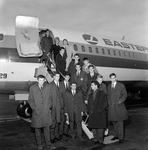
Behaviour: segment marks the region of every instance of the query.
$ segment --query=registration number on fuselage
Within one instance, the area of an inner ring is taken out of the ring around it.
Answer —
[[[0,79],[6,79],[7,78],[7,74],[5,73],[0,73]]]

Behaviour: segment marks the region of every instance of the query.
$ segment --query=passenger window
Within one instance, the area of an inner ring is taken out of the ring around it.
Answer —
[[[135,53],[133,53],[133,58],[135,58]]]
[[[85,48],[82,44],[81,48],[83,52],[85,52]]]
[[[99,50],[98,47],[95,48],[97,54],[98,52],[99,54]]]
[[[141,61],[141,54],[139,54],[139,58]]]
[[[130,51],[128,54],[129,54],[129,57],[132,57],[130,55]]]
[[[78,48],[76,44],[74,44],[73,47],[75,51],[78,51]]]
[[[116,52],[117,51],[113,50],[114,56],[116,56]]]
[[[108,48],[108,55],[110,55],[110,50]]]
[[[102,49],[102,54],[105,54],[105,52],[103,48]]]
[[[124,51],[124,57],[126,57],[126,53]]]
[[[92,47],[89,47],[89,52],[92,53]]]
[[[121,52],[119,50],[119,56],[121,56]]]

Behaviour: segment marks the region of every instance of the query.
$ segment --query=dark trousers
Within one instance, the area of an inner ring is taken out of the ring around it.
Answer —
[[[79,115],[74,112],[73,115],[73,121],[70,121],[70,129],[69,134],[74,138],[76,134],[75,131],[75,126],[76,128],[77,136],[80,137],[82,137],[82,128],[81,121],[79,121],[78,116]]]
[[[67,134],[68,134],[68,129],[69,127],[66,123],[66,118],[65,113],[63,108],[61,111],[61,122],[59,128],[60,131],[59,132],[60,135]]]
[[[96,128],[98,129],[92,129],[92,130],[94,137],[94,141],[96,142],[103,143],[104,139],[104,129],[100,129]]]
[[[121,141],[124,137],[124,134],[123,121],[113,121],[114,131],[115,129],[115,135],[114,136],[119,138]]]
[[[54,126],[53,124],[50,129],[51,133],[51,139],[53,140],[55,138],[59,138],[59,129],[60,123],[54,122]]]
[[[43,127],[43,131],[45,139],[46,145],[51,145],[50,138],[50,129],[48,125],[47,127]],[[41,128],[35,128],[35,133],[37,144],[37,145],[41,145],[42,144],[41,141],[42,141],[41,136],[42,138],[41,133]]]

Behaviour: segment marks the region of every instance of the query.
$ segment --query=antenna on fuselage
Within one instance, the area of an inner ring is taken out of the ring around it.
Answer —
[[[125,36],[123,36],[122,39],[123,41],[125,38]]]

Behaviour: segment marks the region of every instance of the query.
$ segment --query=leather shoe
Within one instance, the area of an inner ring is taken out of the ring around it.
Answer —
[[[60,139],[58,138],[54,138],[55,141],[60,141]]]
[[[94,146],[95,145],[99,144],[99,142],[97,141],[93,141]]]
[[[114,141],[112,140],[117,140],[118,138],[119,137],[114,137],[110,140]]]
[[[63,134],[64,136],[68,138],[72,138],[72,136],[67,134]]]
[[[99,148],[101,148],[105,146],[103,143],[99,143]]]
[[[38,147],[38,150],[42,150],[43,148],[43,146],[42,145],[38,145],[37,149]]]
[[[53,145],[49,145],[45,148],[52,150],[52,149],[56,149]]]
[[[119,142],[120,144],[124,143],[124,142],[123,138],[122,141],[120,138]]]
[[[51,139],[51,141],[50,139],[51,143],[55,143],[56,142],[55,139]]]

